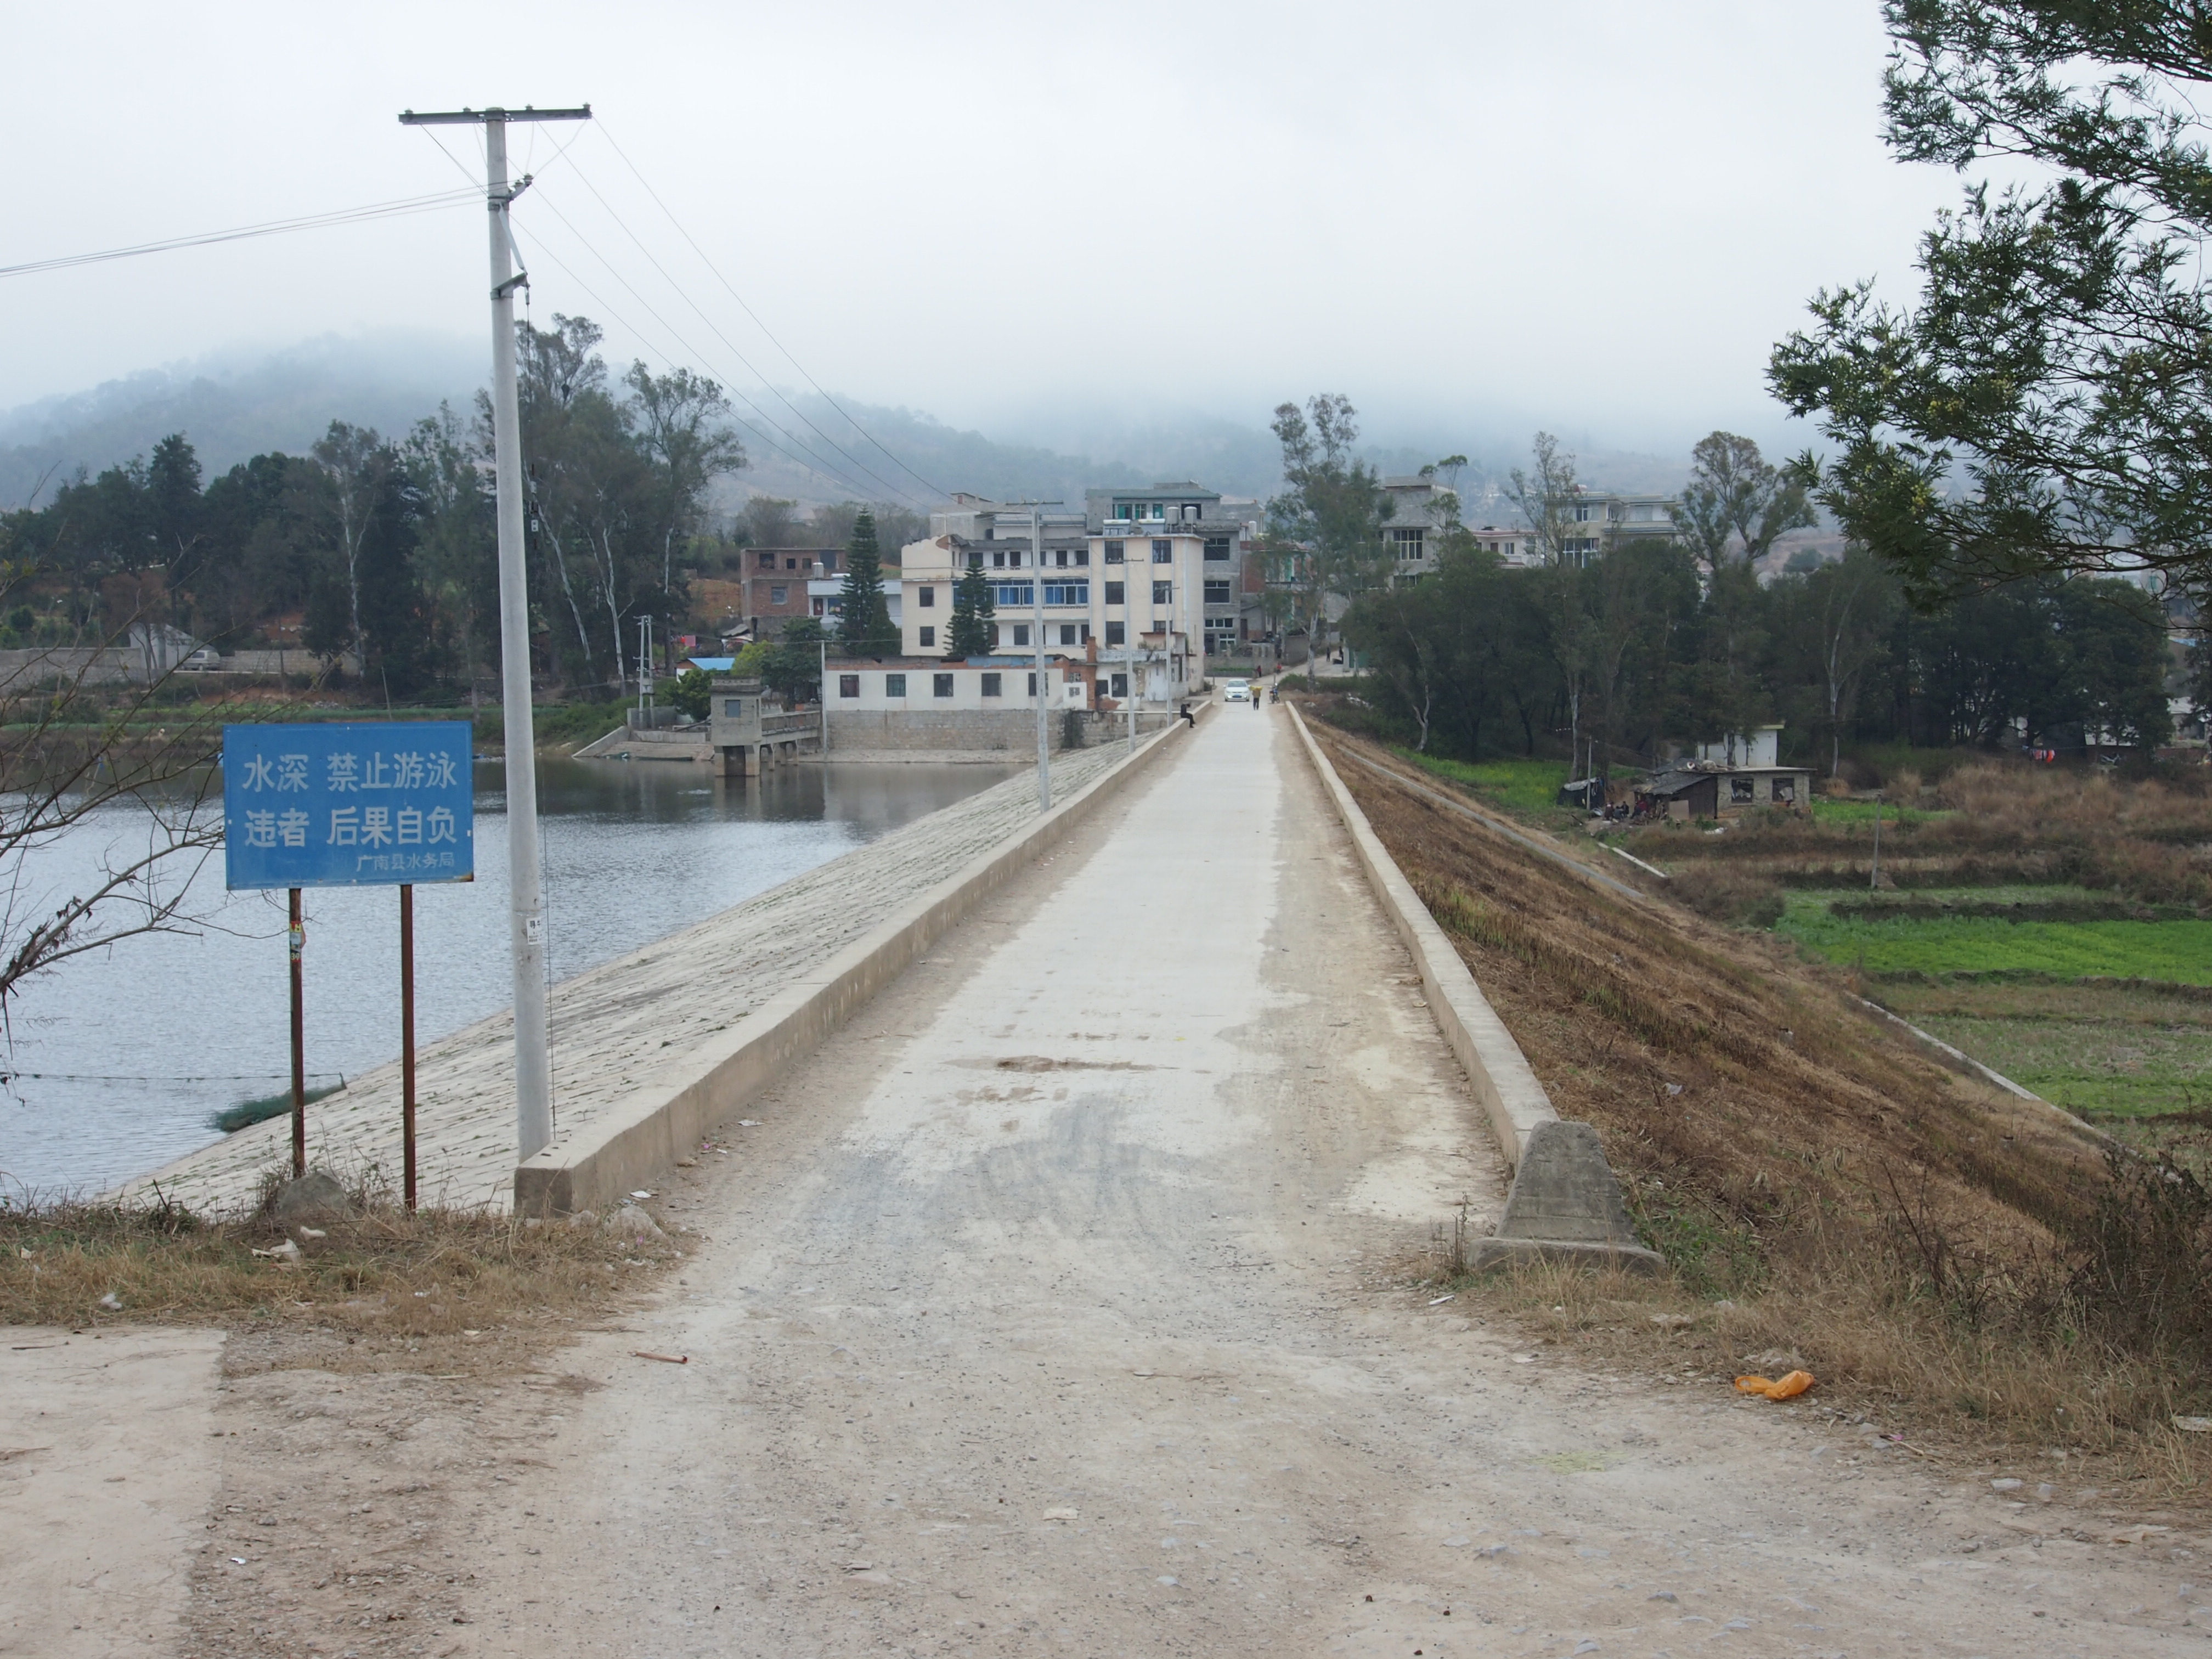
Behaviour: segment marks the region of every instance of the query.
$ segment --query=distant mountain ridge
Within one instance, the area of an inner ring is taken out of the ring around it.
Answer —
[[[349,337],[330,335],[275,353],[242,351],[148,371],[0,413],[0,511],[46,501],[58,483],[143,456],[165,434],[181,430],[191,440],[209,478],[261,452],[303,453],[337,419],[398,436],[446,401],[466,413],[488,375],[487,353],[452,337],[386,331]],[[1085,489],[1192,477],[1224,494],[1265,499],[1280,488],[1278,447],[1265,426],[1188,413],[1141,424],[1100,420],[1048,422],[1077,453],[1036,443],[1008,442],[946,424],[923,412],[818,395],[761,392],[733,399],[750,464],[723,487],[719,505],[732,511],[754,493],[791,498],[805,505],[858,498],[925,505],[962,489],[1000,500],[1033,497],[1079,506]],[[1653,489],[1677,487],[1686,467],[1649,455],[1589,453],[1582,457],[1583,477],[1616,488]],[[1499,517],[1492,488],[1514,463],[1509,444],[1460,442],[1475,461],[1462,482],[1471,519]],[[1448,450],[1365,444],[1363,455],[1386,475],[1411,473]]]

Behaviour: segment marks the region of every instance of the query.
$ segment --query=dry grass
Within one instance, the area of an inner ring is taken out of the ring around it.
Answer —
[[[1896,1434],[1908,1448],[1943,1463],[2055,1480],[2062,1465],[2070,1485],[2094,1483],[2119,1505],[2203,1500],[2212,1465],[2207,1437],[2175,1429],[2172,1416],[2191,1409],[2183,1380],[2172,1367],[1965,1331],[1939,1312],[1874,1294],[1859,1274],[1771,1285],[1759,1295],[1718,1300],[1693,1297],[1680,1283],[1538,1266],[1468,1281],[1437,1273],[1431,1283],[1455,1285],[1462,1301],[1508,1319],[1532,1341],[1590,1364],[1632,1369],[1648,1387],[1732,1401],[1734,1376],[1749,1372],[1770,1375],[1801,1364],[1820,1379],[1813,1393],[1776,1409],[1841,1420],[1867,1436]]]
[[[2204,1409],[2212,1334],[2198,1330],[2212,1225],[2192,1210],[2153,1240],[2120,1208],[2100,1147],[2049,1113],[1954,1073],[1864,1012],[1844,973],[1803,962],[1772,939],[1717,927],[1674,906],[1613,898],[1458,816],[1392,789],[1363,766],[1338,770],[1519,1042],[1563,1117],[1598,1127],[1642,1231],[1674,1269],[1670,1283],[1642,1288],[1538,1274],[1484,1291],[1540,1325],[1555,1318],[1620,1359],[1667,1374],[1691,1355],[1696,1375],[1712,1383],[1762,1349],[1802,1353],[1832,1398],[1864,1402],[1960,1443],[2089,1452],[2183,1488],[2212,1475],[2212,1449],[2171,1430],[2172,1414]],[[2158,1280],[2161,1250],[2186,1263],[2178,1279]],[[2131,1322],[2113,1310],[2155,1303],[2161,1312]],[[1650,1313],[1689,1314],[1690,1326],[1654,1324]],[[1634,1319],[1606,1311],[1608,1302],[1644,1310]]]
[[[176,1322],[319,1333],[358,1350],[358,1363],[422,1364],[426,1353],[449,1370],[474,1370],[513,1362],[520,1346],[628,1305],[681,1255],[676,1242],[641,1249],[599,1227],[536,1224],[477,1212],[403,1210],[377,1204],[320,1225],[321,1237],[293,1228],[298,1256],[262,1255],[287,1244],[287,1231],[269,1218],[208,1222],[175,1207],[68,1204],[34,1209],[0,1208],[0,1322],[94,1328],[107,1323]]]

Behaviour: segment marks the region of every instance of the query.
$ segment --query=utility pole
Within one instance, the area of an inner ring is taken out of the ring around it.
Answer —
[[[588,105],[574,108],[516,111],[495,107],[434,113],[401,112],[398,120],[408,125],[477,125],[483,128],[486,147],[494,366],[493,392],[506,791],[509,848],[510,940],[514,993],[518,1159],[526,1160],[549,1147],[553,1138],[545,935],[537,800],[514,295],[528,276],[515,271],[508,210],[530,179],[509,187],[505,129],[512,122],[588,120]]]
[[[1040,814],[1049,810],[1051,803],[1048,723],[1048,695],[1044,634],[1043,574],[1041,507],[1059,502],[1028,500],[1004,504],[1029,509],[1031,554],[1034,683],[1036,687],[1038,797]]]
[[[1051,800],[1048,699],[1049,692],[1044,639],[1043,571],[1040,504],[1032,503],[1029,508],[1034,581],[1033,585],[1039,811],[1041,815],[1050,809]]]

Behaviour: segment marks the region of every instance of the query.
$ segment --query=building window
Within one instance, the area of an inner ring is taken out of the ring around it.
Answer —
[[[1109,646],[1121,646],[1126,642],[1126,624],[1118,621],[1109,621],[1105,625],[1105,643]]]
[[[887,698],[904,698],[907,695],[907,675],[902,672],[893,672],[885,674],[884,694]]]
[[[919,588],[917,603],[920,608],[934,608],[935,603],[934,595],[936,591],[933,586],[925,586]]]
[[[1037,676],[1033,671],[1027,675],[1027,695],[1033,699],[1037,696]]]
[[[776,569],[776,556],[773,552],[763,551],[758,556],[757,562],[760,568],[769,570]]]
[[[1419,527],[1409,528],[1394,528],[1389,532],[1393,551],[1400,562],[1420,561],[1424,556],[1424,532]]]
[[[992,555],[993,568],[1006,568],[1006,554],[1003,551],[994,551]]]
[[[1152,584],[1152,601],[1155,605],[1168,605],[1172,604],[1173,584],[1170,581],[1155,580]]]
[[[1002,607],[1030,607],[1035,602],[1034,584],[1030,582],[1003,581],[994,585],[994,605]]]
[[[1227,536],[1209,536],[1205,539],[1203,557],[1208,561],[1227,561],[1231,556],[1231,540]]]
[[[1088,580],[1066,580],[1058,582],[1048,582],[1044,584],[1043,600],[1046,606],[1087,606],[1090,602]]]
[[[1796,799],[1795,779],[1776,778],[1771,783],[1771,797],[1776,803],[1794,804]]]
[[[1070,623],[1060,625],[1060,644],[1072,646],[1077,643],[1077,625]]]
[[[1224,605],[1231,602],[1231,584],[1228,579],[1208,579],[1203,583],[1206,603]]]
[[[1075,550],[1073,562],[1078,568],[1088,568],[1090,562],[1090,550],[1086,546]]]
[[[1173,544],[1171,540],[1162,538],[1152,541],[1152,559],[1154,563],[1171,562],[1173,556]]]
[[[936,641],[936,630],[933,626],[925,626],[918,628],[918,645],[924,648],[934,647]]]
[[[742,718],[742,699],[732,698],[725,700],[724,711],[726,717],[732,719]]]
[[[954,675],[949,672],[937,673],[933,676],[933,693],[936,697],[949,698],[953,696]]]
[[[1109,695],[1117,699],[1126,699],[1128,694],[1128,678],[1125,672],[1111,674]]]
[[[1066,550],[1060,550],[1056,552],[1054,562],[1057,568],[1067,568],[1070,563],[1070,552]]]
[[[784,585],[773,585],[769,590],[770,603],[774,605],[783,605],[788,602],[788,586]]]
[[[1124,604],[1125,584],[1121,581],[1108,580],[1104,585],[1104,602],[1110,606]]]
[[[1012,624],[1012,644],[1018,647],[1025,647],[1030,643],[1030,635],[1031,630],[1029,623]]]
[[[1104,544],[1104,562],[1110,564],[1123,563],[1125,559],[1125,542],[1118,540],[1107,540]]]
[[[981,695],[985,697],[997,697],[1001,696],[1002,676],[998,672],[985,672],[981,676]]]
[[[1731,804],[1753,802],[1754,797],[1754,779],[1744,776],[1734,776],[1729,779]]]
[[[837,567],[837,554],[834,552],[825,552],[821,559],[824,574],[835,574]]]
[[[860,695],[860,677],[856,672],[839,675],[839,694],[842,698],[858,698]]]
[[[799,567],[799,561],[795,557],[787,557],[785,561],[784,568],[788,572],[796,572]]]

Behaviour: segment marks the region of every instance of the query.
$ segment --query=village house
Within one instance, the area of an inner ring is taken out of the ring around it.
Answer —
[[[1800,813],[1808,812],[1814,775],[1812,769],[1782,765],[1778,761],[1779,725],[1769,725],[1699,745],[1695,757],[1677,760],[1635,787],[1639,811],[1680,820],[1729,818],[1755,809],[1778,808]]]

